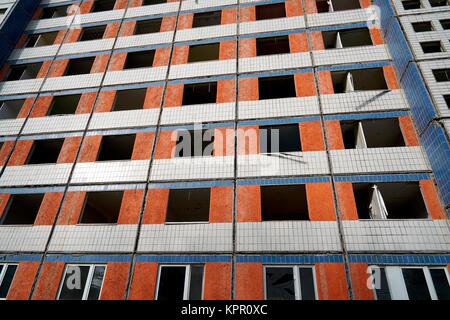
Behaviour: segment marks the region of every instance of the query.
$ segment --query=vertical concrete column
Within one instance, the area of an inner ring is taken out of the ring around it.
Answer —
[[[358,220],[358,214],[354,195],[353,186],[351,182],[336,182],[335,185],[340,211],[341,216],[342,220]]]
[[[227,300],[231,299],[231,263],[209,262],[205,264],[204,275],[204,285],[203,298],[206,300]]]
[[[327,136],[328,148],[331,150],[341,150],[345,149],[342,132],[339,120],[327,120],[323,123],[325,123],[326,134]]]
[[[306,152],[311,151],[325,151],[325,145],[320,121],[308,121],[299,123],[300,137],[301,139],[302,151]]]
[[[260,185],[239,185],[237,188],[237,222],[261,222],[262,220],[261,193]]]
[[[306,0],[304,1],[305,5],[305,9],[307,14],[316,14],[318,12],[317,9],[316,0]]]
[[[320,94],[334,94],[334,88],[330,71],[318,71],[317,73],[319,90]]]
[[[155,294],[157,278],[158,267],[158,263],[154,262],[137,262],[134,267],[132,280],[130,289],[129,300],[152,300],[155,298],[154,294]]]
[[[55,300],[57,297],[58,290],[65,266],[65,262],[44,262],[41,268],[41,270],[33,293],[32,300]]]
[[[125,296],[128,277],[130,267],[130,263],[118,262],[109,262],[107,265],[106,271],[103,282],[100,298],[100,300],[124,300]]]
[[[235,300],[264,300],[263,275],[263,267],[262,263],[236,263],[236,271],[235,288]]]
[[[446,214],[443,206],[441,202],[435,185],[432,180],[420,180],[419,183],[421,190],[427,210],[432,219],[446,219],[448,218]]]
[[[169,193],[170,189],[165,188],[163,189],[149,189],[145,207],[143,219],[143,224],[164,224],[166,219],[166,214],[168,205]]]
[[[319,182],[317,183],[307,183],[306,186],[307,203],[308,207],[309,217],[311,221],[336,221],[336,216],[333,199],[333,193],[332,186],[330,182]]]
[[[352,280],[352,284],[353,294],[355,300],[375,300],[374,290],[367,288],[367,283],[369,276],[368,269],[369,265],[366,263],[350,263],[350,272]]]
[[[419,141],[411,116],[402,116],[398,118],[403,137],[405,141],[406,146],[420,146]]]
[[[396,76],[395,71],[392,65],[388,66],[383,67],[383,70],[386,81],[388,88],[388,89],[392,90],[399,89],[400,87],[399,83]]]
[[[209,222],[214,223],[232,223],[233,198],[233,188],[228,186],[216,186],[211,188],[210,201],[210,207]]]
[[[86,195],[86,192],[67,192],[63,203],[61,209],[57,222],[58,225],[76,225],[80,219],[81,212],[83,208]]]
[[[319,263],[315,265],[318,294],[320,300],[345,300],[349,299],[346,280],[346,276],[344,268],[344,264],[340,263]]]

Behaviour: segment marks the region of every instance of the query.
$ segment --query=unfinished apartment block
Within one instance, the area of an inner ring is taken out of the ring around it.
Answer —
[[[0,300],[409,300],[450,300],[450,182],[450,79],[450,2],[438,0],[226,0],[137,0],[29,1],[35,7],[24,13],[25,0],[0,3]],[[11,18],[20,34],[6,34],[2,20]],[[75,289],[68,284],[75,269],[82,282]],[[379,286],[368,286],[369,275],[379,276]],[[374,8],[381,18],[374,19]]]

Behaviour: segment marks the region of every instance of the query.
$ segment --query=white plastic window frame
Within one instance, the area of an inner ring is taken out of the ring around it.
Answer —
[[[425,278],[429,293],[432,300],[438,300],[433,281],[431,276],[430,269],[437,269],[444,270],[447,280],[450,285],[450,276],[447,267],[443,266],[380,266],[380,268],[384,268],[387,282],[389,288],[389,292],[392,300],[410,300],[407,291],[406,284],[403,277],[402,269],[422,269],[424,273]],[[374,299],[377,300],[376,290],[373,288]]]
[[[284,265],[278,264],[274,265],[268,264],[263,266],[263,280],[264,296],[264,300],[267,300],[267,296],[266,275],[266,268],[293,268],[294,283],[295,295],[295,300],[302,300],[301,295],[301,286],[299,272],[299,268],[308,268],[312,269],[314,289],[315,299],[319,300],[317,287],[316,274],[315,265]]]
[[[104,281],[105,279],[105,275],[107,271],[107,265],[105,264],[66,264],[62,277],[58,291],[57,300],[60,300],[60,296],[64,283],[65,275],[66,277],[67,269],[70,267],[76,267],[89,266],[89,272],[87,277],[85,286],[83,290],[83,295],[81,300],[87,300],[92,282],[93,277],[95,269],[95,267],[102,267],[106,268],[104,270],[101,287],[100,288],[99,296],[100,298],[103,288]]]
[[[2,263],[0,266],[4,266],[3,267],[0,273],[0,285],[1,285],[4,279],[4,277],[9,266],[17,266],[18,268],[18,264],[16,263]],[[6,300],[6,298],[0,298],[0,300]],[[13,280],[14,281],[15,274],[14,273]],[[17,273],[17,268],[16,271]]]
[[[185,274],[183,294],[183,300],[189,300],[190,287],[191,281],[191,267],[194,266],[199,266],[203,267],[202,287],[201,292],[202,292],[201,299],[202,300],[204,300],[204,296],[205,272],[205,266],[202,264],[162,264],[158,266],[157,286],[156,284],[155,300],[158,300],[161,272],[162,274],[162,268],[167,267],[185,267]]]

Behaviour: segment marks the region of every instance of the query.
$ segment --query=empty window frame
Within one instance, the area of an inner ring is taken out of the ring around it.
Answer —
[[[307,204],[306,185],[298,184],[300,185],[285,185],[261,186],[261,197],[262,221],[274,221],[297,220],[309,220],[308,206]]]
[[[348,10],[359,9],[361,8],[360,4],[358,0],[316,0],[316,4],[318,12],[318,13],[329,12],[341,11]]]
[[[27,48],[35,47],[39,47],[53,45],[58,33],[56,32],[48,32],[46,33],[45,33],[29,35],[26,43],[24,47]]]
[[[16,264],[0,264],[0,300],[4,300],[7,296],[16,272],[18,265]]]
[[[89,74],[91,70],[95,60],[95,57],[89,57],[87,58],[79,58],[70,60],[66,69],[66,71],[65,75],[68,76],[78,75],[85,74]]]
[[[278,153],[293,152],[297,152],[301,151],[301,143],[300,136],[299,125],[295,123],[295,124],[276,125],[266,126],[262,126],[259,128],[260,142],[260,153]]]
[[[444,95],[443,97],[446,104],[449,109],[450,109],[450,95]]]
[[[318,300],[317,293],[314,266],[292,266],[268,265],[264,267],[264,274],[265,300]]]
[[[76,265],[68,264],[65,268],[63,279],[60,286],[58,296],[58,300],[98,300],[101,292],[106,266],[104,265]]]
[[[371,69],[366,69],[347,71],[339,71],[331,72],[333,85],[335,93],[346,93],[356,91],[381,90],[386,90],[388,89],[383,70],[382,68],[369,68]]]
[[[184,300],[202,300],[203,296],[204,270],[204,265],[162,265],[159,267],[158,278],[158,283],[155,296],[157,300],[179,301]]]
[[[286,11],[285,4],[283,1],[282,3],[278,3],[265,5],[260,5],[255,7],[256,13],[256,20],[262,20],[273,19],[282,18],[286,17]]]
[[[193,28],[220,25],[221,23],[221,11],[213,11],[209,12],[204,12],[194,13],[192,29]]]
[[[449,30],[450,28],[450,19],[442,19],[444,20],[439,20],[441,25],[444,30]]]
[[[2,18],[2,16],[6,14],[7,10],[7,8],[0,8],[0,18]]]
[[[76,94],[72,95],[68,95],[56,96],[54,97],[50,108],[47,114],[48,116],[59,115],[64,115],[75,114],[77,108],[80,100],[81,98],[81,94]]]
[[[209,43],[211,44],[193,45],[189,47],[188,63],[207,61],[217,60],[219,59],[220,43]]]
[[[39,164],[56,163],[64,143],[64,139],[53,139],[49,140],[35,140],[31,149],[31,151],[28,157],[27,164],[31,165],[32,164]]]
[[[102,12],[106,11],[113,10],[115,5],[116,0],[97,0],[95,1],[91,11],[92,13],[97,12]]]
[[[151,5],[167,3],[167,0],[143,0],[142,6]]]
[[[24,102],[24,100],[12,100],[8,101],[0,101],[0,118],[1,120],[10,119],[16,119],[20,112],[22,106]]]
[[[345,48],[363,46],[368,46],[373,45],[370,33],[368,28],[356,28],[354,29],[345,30],[337,31],[326,31],[322,32],[324,43],[325,49]]]
[[[387,119],[372,119],[357,121],[341,121],[341,126],[345,149],[354,149],[396,147],[402,147],[406,145],[403,137],[398,118],[389,118]]]
[[[153,63],[155,54],[155,50],[149,50],[145,51],[131,52],[127,53],[126,61],[124,66],[124,70],[130,69],[143,68],[149,68],[153,66]]]
[[[141,89],[120,90],[118,92],[117,90],[113,106],[111,111],[126,111],[143,109],[144,104],[147,90],[146,88]]]
[[[123,191],[97,191],[95,192],[88,192],[86,195],[83,209],[80,217],[79,224],[110,224],[117,223],[120,211],[121,204],[123,196]]]
[[[288,75],[286,76],[268,77],[264,77],[258,78],[259,92],[259,100],[272,99],[278,99],[283,98],[296,97],[295,81],[293,75]]]
[[[374,278],[379,277],[379,285],[374,287],[374,295],[377,300],[450,300],[450,279],[447,267],[407,266],[402,267],[396,266],[387,266],[385,267],[372,267],[372,272]]]
[[[206,130],[177,130],[177,142],[175,152],[175,157],[192,157],[213,156],[214,146],[214,129],[210,129]]]
[[[429,0],[429,2],[432,8],[433,7],[448,6],[449,4],[448,0]]]
[[[6,208],[1,220],[1,224],[6,225],[30,225],[34,224],[36,218],[39,211],[40,206],[44,196],[44,194],[14,194],[10,196],[10,197]]]
[[[440,41],[429,41],[427,42],[421,42],[420,45],[422,49],[422,50],[425,54],[430,53],[435,53],[442,52],[444,51]]]
[[[88,27],[82,29],[80,37],[78,41],[79,42],[87,41],[96,40],[102,39],[104,35],[106,29],[106,25],[102,26]]]
[[[408,0],[406,1],[402,1],[403,8],[406,10],[411,10],[423,8],[422,7],[420,0]]]
[[[285,54],[290,53],[289,37],[287,36],[266,37],[262,38],[256,38],[256,46],[257,56],[271,55],[276,54]]]
[[[446,82],[450,81],[450,69],[435,69],[437,70],[432,70],[434,76],[437,82]]]
[[[421,32],[425,32],[434,31],[431,21],[426,21],[422,22],[418,22],[412,23],[412,26],[415,32],[419,33]]]
[[[207,82],[203,83],[199,83],[185,84],[184,87],[182,105],[192,105],[199,104],[216,103],[217,95],[217,82]]]
[[[171,223],[209,222],[210,196],[211,191],[210,188],[194,188],[190,189],[170,189],[166,218],[166,222]]]
[[[47,19],[54,18],[63,17],[67,15],[68,5],[63,5],[65,6],[58,6],[42,8],[42,10],[41,14],[39,18],[42,19]]]
[[[428,214],[419,183],[417,182],[398,182],[380,183],[354,183],[353,188],[358,215],[359,219],[424,219],[428,218]]]
[[[34,64],[12,65],[8,74],[8,75],[4,81],[13,81],[20,80],[35,79],[37,76],[41,68],[42,64],[43,63],[32,63]]]
[[[102,139],[100,149],[98,156],[97,161],[106,161],[127,160],[131,159],[134,147],[135,140],[136,134],[129,134],[127,135],[111,135],[103,136]]]
[[[136,24],[134,34],[134,35],[138,35],[155,33],[160,32],[161,28],[162,20],[161,18],[157,19],[145,20],[137,21]]]

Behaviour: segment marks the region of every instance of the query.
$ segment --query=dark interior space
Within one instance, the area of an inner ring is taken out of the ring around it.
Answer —
[[[301,146],[300,133],[298,124],[285,124],[287,125],[282,125],[260,126],[259,130],[260,134],[260,153],[275,153],[294,152],[301,151]]]
[[[423,219],[428,217],[428,215],[418,182],[390,182],[388,183],[376,183],[376,185],[381,194],[388,213],[387,218],[390,219]],[[371,214],[370,207],[374,191],[373,184],[365,183],[354,183],[353,187],[358,214],[359,219],[371,219]]]
[[[44,194],[37,193],[35,194],[15,194],[11,195],[9,200],[4,214],[1,220],[3,225],[32,225],[36,219]]]
[[[257,56],[269,55],[278,54],[285,54],[290,53],[289,36],[278,36],[274,37],[256,38],[256,44]]]
[[[127,135],[115,135],[103,136],[97,161],[105,161],[126,160],[130,160],[132,156],[134,146],[135,138],[135,134],[129,134]]]
[[[56,163],[58,159],[60,153],[65,139],[52,139],[50,140],[35,140],[31,149],[28,159],[27,164],[31,165],[32,164],[39,164]]]
[[[177,143],[175,153],[175,157],[191,157],[212,156],[213,154],[214,136],[214,132],[213,128],[208,130],[178,130]]]
[[[184,87],[183,98],[182,105],[207,104],[208,103],[216,103],[217,93],[217,82],[206,82],[204,83],[199,83],[185,84]]]
[[[81,98],[81,94],[75,94],[73,95],[69,95],[55,96],[53,99],[52,104],[49,110],[48,114],[49,116],[58,115],[64,115],[75,114],[77,108],[80,100]]]
[[[221,24],[221,11],[213,11],[209,12],[202,12],[194,13],[192,29],[193,28],[212,26],[219,25]]]
[[[160,32],[161,29],[162,19],[160,18],[156,19],[154,19],[137,21],[134,34],[137,35],[148,34]]]
[[[91,11],[93,13],[98,12],[102,12],[106,11],[113,10],[115,5],[116,0],[96,0],[94,3],[94,4]]]
[[[124,66],[124,70],[130,69],[141,68],[148,68],[153,66],[153,63],[155,54],[155,50],[149,50],[147,51],[129,52],[127,55],[126,61]]]
[[[387,84],[385,80],[384,73],[382,68],[370,68],[368,69],[360,69],[348,71],[337,71],[331,72],[334,89],[334,93],[341,93],[350,92],[348,85],[348,74],[350,73],[353,80],[352,82],[354,91],[384,90],[388,90]]]
[[[90,73],[95,60],[95,57],[90,57],[86,58],[83,58],[73,59],[69,61],[66,71],[65,75],[68,76],[87,74],[89,74]]]
[[[287,98],[292,97],[296,97],[295,82],[293,75],[288,75],[286,76],[268,77],[264,77],[258,78],[259,92],[259,100],[272,99]]]
[[[189,49],[188,63],[207,61],[217,60],[219,59],[219,55],[220,43],[209,43],[211,44],[194,45],[190,46]]]
[[[305,185],[279,185],[275,186],[261,186],[262,221],[293,220],[309,220],[307,201],[306,189]]]
[[[209,221],[210,195],[210,188],[199,188],[195,189],[171,189],[169,194],[168,209],[167,208],[166,222],[205,222]]]
[[[108,191],[104,192],[87,192],[84,206],[79,223],[83,224],[106,223],[117,223],[118,218],[120,211],[121,204],[123,195],[123,191]]]
[[[87,27],[82,29],[80,37],[78,41],[81,42],[85,41],[98,40],[103,38],[106,29],[106,25],[103,26],[89,27]]]
[[[357,147],[358,141],[359,123],[361,122],[364,138],[368,148],[400,147],[406,146],[400,126],[398,118],[389,118],[387,119],[372,119],[357,121],[341,121],[341,126],[345,148],[348,149],[353,149]]]
[[[140,88],[142,89],[137,89],[121,90],[117,91],[116,94],[113,106],[111,111],[124,111],[144,109],[143,108],[147,91],[147,88]]]
[[[12,119],[16,119],[21,109],[24,102],[24,100],[10,100],[8,101],[0,101],[0,118],[1,120]]]
[[[285,4],[284,2],[280,3],[279,3],[264,5],[255,6],[256,12],[256,20],[262,20],[273,19],[282,18],[286,17],[286,13]]]
[[[335,31],[326,31],[322,32],[324,43],[326,49],[331,49],[338,47],[338,32],[343,49],[344,48],[363,46],[369,46],[373,44],[368,28],[356,28],[354,29]]]

